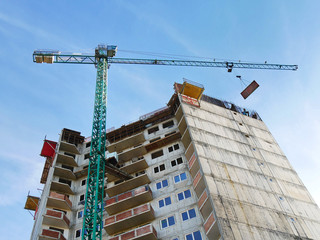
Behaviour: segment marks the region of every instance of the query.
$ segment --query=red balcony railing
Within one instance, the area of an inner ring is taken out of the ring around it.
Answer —
[[[47,207],[57,208],[65,210],[71,210],[72,208],[72,203],[66,195],[54,192],[51,191],[48,198],[47,203]]]
[[[61,232],[49,229],[43,229],[42,232],[39,237],[39,240],[55,239],[58,240],[66,240],[66,239]]]
[[[148,202],[152,200],[152,194],[151,190],[147,184],[146,186],[140,187],[125,193],[116,196],[111,198],[106,201],[106,206],[105,208],[107,212],[111,215],[115,214],[142,204]]]
[[[146,225],[124,233],[120,235],[110,238],[108,239],[111,240],[156,240],[157,238],[157,233],[152,224],[147,224],[149,225]]]
[[[43,224],[51,226],[54,226],[64,228],[69,228],[70,220],[69,220],[64,212],[55,210],[47,209],[43,219]]]
[[[134,208],[120,213],[107,218],[105,221],[104,227],[106,231],[109,235],[113,235],[117,233],[125,231],[139,225],[145,224],[152,221],[155,217],[154,215],[154,211],[150,204],[145,204]]]

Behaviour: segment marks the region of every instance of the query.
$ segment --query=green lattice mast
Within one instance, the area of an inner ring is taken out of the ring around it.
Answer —
[[[89,240],[102,239],[103,215],[104,182],[105,170],[105,158],[106,136],[106,118],[107,96],[107,80],[108,56],[113,57],[116,52],[116,47],[110,49],[111,45],[106,48],[104,45],[99,45],[95,53],[97,64],[97,72],[95,96],[91,143],[89,167],[88,173],[86,195],[84,212],[84,216],[82,236],[82,240]]]

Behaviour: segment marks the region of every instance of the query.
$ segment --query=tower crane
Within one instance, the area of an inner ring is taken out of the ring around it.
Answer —
[[[90,154],[87,182],[83,225],[82,236],[82,240],[91,240],[102,239],[103,215],[104,180],[105,172],[105,168],[108,164],[105,159],[106,137],[106,119],[107,97],[107,73],[109,64],[135,64],[156,65],[179,66],[212,67],[225,68],[230,72],[233,68],[254,69],[279,70],[298,70],[297,65],[247,63],[245,62],[227,62],[183,60],[147,59],[119,58],[115,58],[117,50],[117,46],[111,45],[99,45],[95,50],[95,54],[73,54],[50,50],[36,50],[33,54],[33,61],[37,63],[62,63],[85,64],[92,64],[96,66],[97,70],[93,120]],[[123,177],[130,177],[123,172]],[[112,170],[111,165],[108,169]]]

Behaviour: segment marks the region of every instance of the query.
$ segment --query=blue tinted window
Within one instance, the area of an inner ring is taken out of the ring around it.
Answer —
[[[167,180],[163,180],[162,183],[163,187],[169,186],[168,185],[168,181]]]
[[[181,181],[185,180],[186,178],[187,180],[186,173],[182,173],[181,175],[180,173],[181,179]]]
[[[180,181],[180,176],[178,175],[179,176],[175,176],[174,179],[175,183],[181,182]]]
[[[178,197],[179,201],[183,200],[184,199],[183,194],[184,193],[178,193]]]
[[[189,217],[192,218],[196,217],[196,214],[195,209],[190,209],[189,212]]]
[[[175,224],[175,221],[173,216],[172,216],[168,218],[169,226],[171,226]]]
[[[156,188],[159,189],[161,188],[161,182],[159,182],[156,184]]]
[[[163,219],[165,220],[161,220],[161,224],[162,228],[166,228],[168,226],[167,221],[167,219]]]
[[[183,221],[188,220],[188,216],[187,212],[183,212],[182,215],[182,217]]]
[[[165,198],[165,201],[166,205],[170,205],[171,203],[171,199],[172,198],[169,197]]]
[[[188,234],[187,236],[186,234],[186,240],[193,240],[192,234]]]
[[[164,206],[164,200],[159,200],[159,208],[160,208]]]
[[[185,198],[187,198],[191,197],[191,191],[190,190],[186,190],[185,192],[184,190]]]
[[[201,234],[200,231],[197,231],[193,233],[194,237],[194,240],[202,240]]]

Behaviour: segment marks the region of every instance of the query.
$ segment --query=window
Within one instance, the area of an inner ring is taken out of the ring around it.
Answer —
[[[158,172],[166,170],[165,169],[165,164],[162,164],[154,168],[154,173],[158,173]]]
[[[185,221],[189,219],[195,218],[196,217],[196,213],[194,208],[190,209],[187,211],[181,213],[182,217],[182,220]]]
[[[161,226],[162,228],[166,228],[175,224],[175,221],[174,216],[171,216],[165,219],[161,220]]]
[[[118,180],[113,183],[116,185],[121,183],[125,181],[122,179]]]
[[[192,233],[186,235],[186,240],[202,240],[202,237],[200,231],[196,231]]]
[[[166,179],[161,181],[157,183],[156,184],[156,188],[159,189],[163,188],[168,186],[168,180]]]
[[[177,165],[184,163],[183,162],[182,158],[181,157],[175,160],[171,161],[171,166],[173,167]]]
[[[61,232],[62,235],[64,232],[64,230],[62,229],[57,228],[53,227],[49,227],[50,230],[54,230],[60,232]]]
[[[84,199],[84,194],[80,195],[80,201],[83,201]]]
[[[179,148],[179,144],[175,144],[175,145],[169,147],[168,150],[170,152],[175,151],[173,150],[178,150]]]
[[[79,219],[83,217],[83,211],[82,210],[78,212],[77,217]]]
[[[184,173],[186,172],[182,173],[174,177],[174,182],[177,183],[178,183],[187,179],[186,173]]]
[[[172,135],[177,132],[175,131],[173,131],[167,134],[165,134],[165,137]]]
[[[65,179],[59,178],[59,182],[62,183],[68,184],[71,188],[71,181]]]
[[[73,157],[73,158],[77,157],[75,155],[70,153],[64,152],[64,155]]]
[[[159,127],[157,126],[155,127],[154,127],[148,130],[148,134],[154,133],[158,131],[159,129]]]
[[[163,155],[163,150],[160,150],[151,154],[151,158],[154,159],[159,157]]]
[[[84,155],[84,159],[89,159],[90,157],[90,153],[88,153]]]
[[[158,138],[155,138],[149,141],[151,143],[156,141],[162,138],[160,137],[156,137]]]
[[[188,190],[186,190],[180,193],[178,193],[178,200],[181,201],[190,197],[191,197],[191,192],[188,188]]]
[[[174,124],[173,120],[169,121],[163,124],[163,128],[169,128],[173,126]]]
[[[68,169],[73,172],[74,168],[70,166],[65,165],[61,164],[63,165],[60,167],[67,169]]]
[[[81,182],[81,186],[87,185],[86,184],[86,179],[83,179]]]
[[[170,196],[163,199],[159,200],[158,204],[159,202],[159,208],[161,208],[165,206],[171,205],[172,201],[171,203],[171,197]]]
[[[143,169],[143,171],[136,173],[135,172],[135,177],[137,177],[146,173],[145,172]]]
[[[77,229],[79,230],[76,230],[75,235],[76,238],[79,238],[81,235],[81,229]]]
[[[91,146],[91,142],[87,142],[86,144],[86,148],[90,147]]]

